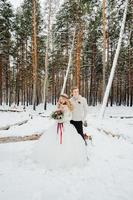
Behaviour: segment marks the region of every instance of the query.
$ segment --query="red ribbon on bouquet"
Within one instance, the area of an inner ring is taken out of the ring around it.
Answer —
[[[58,131],[60,135],[60,144],[62,144],[62,139],[63,127],[63,123],[58,123],[57,126],[57,133],[58,135]],[[60,130],[60,133],[59,131]]]

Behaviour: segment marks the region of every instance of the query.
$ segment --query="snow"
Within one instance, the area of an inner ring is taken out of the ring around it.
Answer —
[[[120,106],[120,107],[115,106],[111,108],[109,107],[106,108],[105,118],[102,121],[102,122],[98,120],[100,110],[100,106],[96,107],[90,107],[89,109],[88,122],[91,126],[102,129],[113,134],[117,136],[120,136],[127,140],[131,143],[133,144],[133,109],[132,107]]]
[[[133,200],[133,189],[132,191],[133,182],[133,118],[123,119],[119,118],[122,116],[128,116],[132,117],[133,108],[121,106],[122,107],[108,107],[105,114],[105,118],[102,122],[102,126],[98,121],[98,115],[100,110],[100,106],[95,107],[89,107],[89,111],[87,119],[88,123],[88,127],[84,129],[86,132],[91,134],[94,142],[88,142],[87,150],[89,159],[87,165],[81,168],[74,168],[67,170],[62,169],[58,170],[45,170],[31,160],[30,156],[32,149],[37,142],[38,141],[34,141],[14,143],[0,144],[0,199],[3,200],[45,200],[43,199],[52,200],[69,200],[89,200]],[[31,107],[25,110],[27,112],[15,113],[10,112],[6,113],[0,112],[0,122],[4,119],[9,123],[5,123],[5,124],[17,122],[22,119],[26,119],[28,117],[28,122],[18,127],[15,126],[8,130],[2,131],[3,135],[17,135],[30,134],[35,131],[39,132],[45,130],[53,123],[48,117],[41,117],[38,112],[43,112],[42,105],[37,108],[37,111],[32,111]],[[106,135],[103,131],[100,132],[97,130],[100,126],[107,131],[112,132],[121,136],[119,139],[110,135]],[[48,111],[43,113],[43,115],[49,115],[51,111],[55,108],[50,105]],[[110,118],[110,116],[117,117],[115,118]],[[0,123],[0,127],[4,125]],[[32,115],[32,120],[29,114]]]
[[[10,129],[6,130],[1,130],[0,132],[0,136],[17,136],[30,135],[36,133],[40,133],[45,132],[45,130],[54,122],[49,118],[47,116],[49,116],[51,112],[51,110],[55,109],[50,104],[50,107],[48,107],[48,111],[43,111],[43,105],[37,107],[37,111],[36,112],[32,110],[32,107],[28,107],[24,113],[24,111],[19,113],[20,112],[14,113],[16,112],[0,112],[0,129],[8,125],[12,125],[18,122],[21,122],[25,120],[28,120],[28,122],[20,126],[12,126]],[[5,110],[9,109],[9,108],[4,106]],[[40,115],[39,114],[39,113],[44,113]],[[2,105],[2,109],[3,111],[3,107]],[[46,116],[44,118],[43,115]],[[21,108],[22,109],[20,106],[19,109]]]
[[[14,124],[18,122],[20,122],[29,118],[27,114],[28,113],[23,112],[23,113],[14,112],[8,113],[10,112],[0,112],[0,127],[2,127],[6,126],[10,124],[10,125]]]

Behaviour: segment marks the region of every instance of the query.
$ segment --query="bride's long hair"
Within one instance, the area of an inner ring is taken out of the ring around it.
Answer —
[[[71,102],[66,94],[61,94],[58,101],[58,108],[62,106],[63,105],[67,105],[68,108],[71,112],[73,109],[73,107]],[[64,102],[63,104],[62,100],[63,98]]]

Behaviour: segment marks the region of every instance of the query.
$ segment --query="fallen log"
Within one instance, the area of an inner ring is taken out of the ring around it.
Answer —
[[[7,130],[11,128],[9,127],[15,126],[19,126],[24,124],[28,122],[28,120],[23,120],[25,121],[15,123],[15,124],[8,125],[3,127],[0,127],[0,131],[3,130]]]
[[[107,135],[111,135],[113,137],[117,137],[118,139],[122,136],[121,135],[113,134],[113,133],[102,128],[97,128],[97,130],[101,132],[102,131]],[[125,139],[125,138],[124,137],[124,139]]]
[[[117,134],[115,134],[102,128],[96,128],[97,130],[101,132],[101,131],[107,135],[109,135],[113,137],[118,139],[121,138],[126,141],[127,141],[132,144],[133,144],[133,140],[132,142],[130,138],[123,135]]]
[[[40,115],[40,117],[47,118],[51,117],[50,116]]]
[[[110,116],[110,118],[116,118],[125,119],[129,119],[133,118],[133,116]]]
[[[0,112],[23,112],[23,110],[19,110],[11,109],[5,109],[7,110],[3,109],[0,109]]]
[[[23,136],[14,136],[0,137],[0,143],[8,143],[17,142],[28,141],[32,140],[30,141],[35,140],[37,140],[41,137],[42,133],[38,133],[40,134],[35,134]]]

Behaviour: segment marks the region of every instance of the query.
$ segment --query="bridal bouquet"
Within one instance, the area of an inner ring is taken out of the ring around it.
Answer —
[[[62,110],[58,110],[53,112],[52,111],[51,118],[59,121],[62,121],[64,117],[64,112]]]

